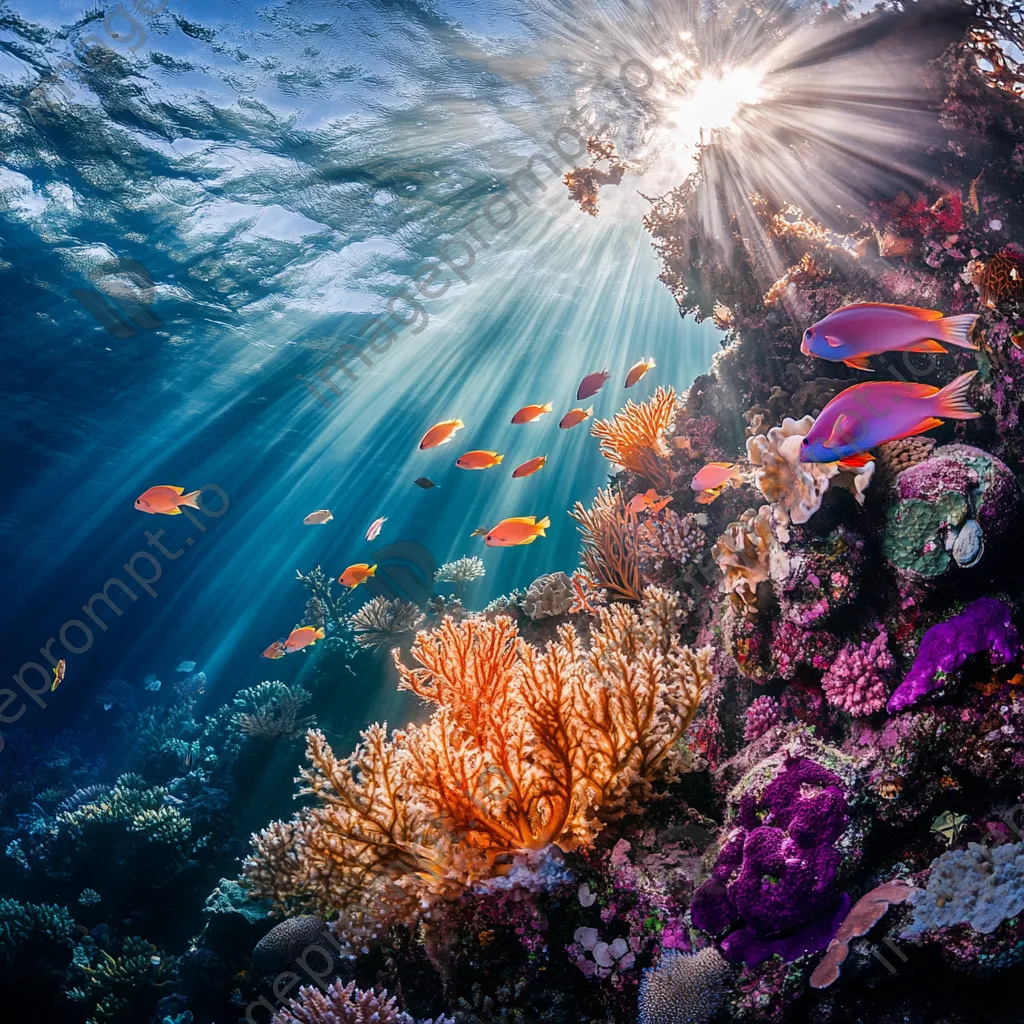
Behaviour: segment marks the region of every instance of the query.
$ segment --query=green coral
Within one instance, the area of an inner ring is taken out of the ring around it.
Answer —
[[[148,1019],[158,996],[157,987],[163,962],[153,945],[138,936],[128,936],[123,943],[119,955],[114,956],[87,940],[76,948],[71,972],[80,984],[71,990],[75,1001],[92,1004],[87,1024],[133,1024],[137,1021]]]
[[[118,778],[113,788],[107,793],[70,811],[57,815],[58,822],[79,831],[91,825],[102,824],[123,824],[130,831],[144,835],[148,841],[181,844],[189,839],[191,832],[191,822],[174,807],[168,804],[169,791],[162,786],[149,787],[140,775],[129,773]]]
[[[883,551],[886,557],[897,569],[928,579],[942,575],[949,567],[953,556],[937,538],[943,535],[947,527],[960,528],[969,517],[969,509],[966,500],[961,494],[951,491],[943,494],[934,502],[912,499],[898,502],[889,508],[883,541]]]
[[[0,960],[14,962],[20,954],[42,946],[50,946],[69,949],[75,944],[75,922],[66,908],[57,905],[28,903],[22,904],[12,899],[0,899]]]

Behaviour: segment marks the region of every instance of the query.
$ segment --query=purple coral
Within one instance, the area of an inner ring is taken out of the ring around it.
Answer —
[[[744,732],[744,741],[753,742],[765,734],[781,720],[781,710],[779,704],[775,699],[768,696],[761,696],[756,698],[746,710],[746,722]]]
[[[313,986],[299,988],[299,999],[290,999],[287,1007],[282,1007],[273,1017],[270,1024],[415,1024],[413,1018],[399,1009],[393,996],[389,997],[386,990],[377,993],[372,990],[363,991],[356,988],[354,981],[344,986],[337,980],[322,992]],[[442,1017],[438,1019],[438,1024],[446,1020]]]
[[[700,525],[699,516],[695,514],[680,516],[671,509],[666,509],[656,516],[649,516],[637,534],[639,539],[638,552],[642,574],[648,578],[656,578],[666,562],[674,562],[681,566],[700,557],[705,543],[705,534]]]
[[[752,789],[742,795],[737,813],[737,826],[721,850],[711,878],[695,892],[691,907],[692,923],[713,934],[720,934],[735,924],[742,924],[725,937],[720,946],[725,958],[755,966],[776,954],[790,960],[825,948],[849,908],[843,894],[836,892],[836,878],[841,857],[834,844],[848,826],[847,803],[839,776],[803,756],[787,758],[783,770],[759,794]]]
[[[892,672],[895,667],[895,660],[887,648],[887,633],[883,629],[871,643],[849,644],[839,654],[832,665],[822,678],[822,687],[829,702],[855,717],[863,717],[881,711],[885,706]]]
[[[887,709],[890,714],[898,713],[918,701],[927,694],[943,687],[952,673],[961,668],[970,656],[989,651],[993,665],[1004,665],[1014,661],[1020,650],[1018,634],[1012,623],[1012,610],[1000,600],[984,597],[976,600],[966,607],[962,613],[932,627],[925,633],[910,671],[888,701]]]

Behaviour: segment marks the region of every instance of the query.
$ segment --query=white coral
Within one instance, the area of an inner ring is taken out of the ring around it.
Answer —
[[[527,615],[533,620],[566,614],[574,601],[574,594],[570,578],[563,571],[540,576],[531,584],[522,600],[522,606]]]
[[[801,463],[799,459],[802,438],[808,434],[815,418],[809,415],[797,420],[786,417],[780,426],[747,439],[746,445],[748,460],[753,470],[754,483],[772,505],[773,517],[779,528],[779,538],[784,544],[788,539],[788,524],[800,525],[807,522],[820,507],[825,494],[832,483],[849,489],[858,502],[863,504],[865,491],[874,473],[874,461],[856,469],[845,469],[837,463]]]

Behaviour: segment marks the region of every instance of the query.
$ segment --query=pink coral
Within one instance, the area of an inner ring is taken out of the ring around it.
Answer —
[[[700,524],[701,517],[695,514],[679,515],[669,508],[657,515],[649,516],[638,530],[639,547],[638,552],[641,573],[646,579],[657,580],[666,562],[675,563],[682,566],[698,558],[705,544],[705,534]]]
[[[758,696],[746,710],[746,722],[744,732],[744,741],[753,742],[762,736],[778,723],[781,717],[781,710],[777,700],[768,696]]]
[[[895,666],[895,660],[887,648],[887,633],[883,629],[873,641],[858,645],[850,644],[841,651],[832,666],[822,678],[822,687],[829,702],[856,717],[867,716],[883,709],[888,697],[888,685],[891,673]]]

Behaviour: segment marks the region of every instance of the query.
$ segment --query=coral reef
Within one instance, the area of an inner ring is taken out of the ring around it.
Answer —
[[[603,491],[599,489],[589,510],[578,501],[569,515],[579,523],[578,528],[583,537],[582,561],[587,573],[596,586],[606,590],[613,596],[635,601],[640,599],[642,584],[639,563],[638,523],[635,516],[628,513],[625,499],[619,491]]]
[[[888,636],[883,629],[873,641],[856,644],[851,644],[842,649],[821,680],[822,689],[830,703],[854,717],[860,717],[877,713],[885,707],[896,662],[887,648]]]
[[[379,992],[356,989],[354,981],[344,985],[335,981],[323,991],[312,986],[300,987],[298,999],[290,999],[287,1006],[274,1015],[271,1024],[417,1024],[410,1016],[399,1010],[395,997],[389,996],[386,990]]]
[[[232,717],[232,725],[245,737],[273,740],[279,738],[292,739],[303,734],[316,721],[313,716],[301,717],[301,711],[310,698],[309,692],[299,686],[289,686],[279,681],[263,681],[255,687],[239,691],[233,700],[234,706],[238,709]]]
[[[570,578],[563,571],[544,575],[535,580],[527,590],[520,603],[524,612],[533,620],[564,615],[569,612],[574,600],[574,594]]]
[[[764,602],[763,595],[759,602],[759,587],[769,580],[769,566],[774,540],[771,529],[769,506],[763,506],[756,512],[751,509],[743,513],[739,520],[730,524],[712,547],[712,555],[723,574],[722,587],[736,613],[755,615]]]
[[[486,575],[486,570],[482,560],[477,556],[466,556],[440,566],[434,573],[435,582],[450,584],[456,588],[456,596],[461,597],[469,584]]]
[[[912,666],[885,706],[891,715],[902,711],[921,700],[926,695],[944,687],[971,656],[989,652],[993,666],[1009,664],[1015,660],[1020,650],[1018,634],[1012,623],[1012,612],[1006,604],[994,598],[979,598],[965,608],[962,613],[932,627],[924,635]]]
[[[745,742],[752,742],[758,739],[780,722],[782,716],[782,712],[778,701],[771,697],[764,695],[756,698],[746,710],[746,719],[743,733]]]
[[[688,514],[681,516],[670,509],[665,509],[658,514],[648,516],[639,529],[639,545],[638,554],[641,573],[648,581],[657,581],[666,575],[670,565],[678,572],[689,563],[699,558],[707,539],[702,526],[708,519],[702,514]]]

